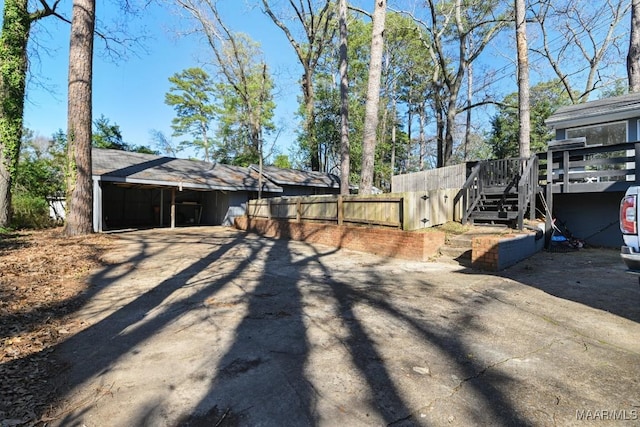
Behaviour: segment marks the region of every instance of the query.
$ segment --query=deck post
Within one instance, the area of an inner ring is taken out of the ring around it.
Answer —
[[[176,224],[176,205],[175,200],[176,192],[175,188],[172,188],[171,191],[171,229],[175,228]]]
[[[635,181],[636,185],[640,185],[640,142],[636,142],[634,145],[635,153],[635,166],[634,164],[635,171],[634,173],[635,177]]]
[[[94,178],[93,181],[93,231],[97,233],[103,233],[103,213],[102,188],[99,179]]]
[[[159,220],[159,226],[162,227],[163,225],[163,217],[164,209],[163,211],[164,199],[164,188],[161,188],[160,191],[160,201]]]
[[[546,191],[546,205],[548,210],[545,214],[545,248],[548,249],[550,244],[551,238],[551,231],[553,227],[553,220],[552,216],[553,208],[553,153],[551,150],[547,150],[547,168]]]

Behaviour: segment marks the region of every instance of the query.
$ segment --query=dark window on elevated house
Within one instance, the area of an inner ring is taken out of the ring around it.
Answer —
[[[603,146],[623,143],[628,141],[627,132],[627,123],[623,121],[567,129],[566,134],[567,138],[586,137],[586,146]],[[586,172],[591,171],[622,170],[626,169],[628,165],[621,161],[624,157],[631,154],[625,151],[616,151],[612,152],[606,152],[584,156],[585,165],[582,170]],[[588,182],[605,182],[625,180],[626,176],[595,176],[584,178]],[[600,164],[603,162],[612,162],[608,164]]]
[[[568,138],[586,137],[586,146],[599,145],[609,145],[627,142],[627,122],[613,122],[615,123],[610,123],[567,129],[566,133]]]

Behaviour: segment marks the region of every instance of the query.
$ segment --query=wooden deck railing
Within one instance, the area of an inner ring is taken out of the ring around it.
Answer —
[[[494,192],[513,193],[518,192],[518,229],[523,227],[524,214],[529,206],[535,211],[535,202],[538,185],[538,159],[533,155],[530,159],[518,158],[481,161],[474,166],[456,200],[462,200],[463,212],[461,222],[465,224],[481,201],[486,192]]]
[[[521,167],[520,178],[518,182],[518,216],[517,223],[518,229],[522,230],[524,226],[524,214],[528,208],[531,220],[535,220],[536,210],[536,199],[539,188],[538,182],[539,164],[538,159],[535,155],[528,159],[521,159],[520,165]]]
[[[636,173],[636,165],[640,163],[640,142],[597,146],[590,146],[560,150],[550,151],[538,155],[540,166],[539,174],[540,180],[540,185],[548,187],[548,191],[555,193],[581,193],[611,191],[625,191],[629,186],[640,184],[640,174]]]

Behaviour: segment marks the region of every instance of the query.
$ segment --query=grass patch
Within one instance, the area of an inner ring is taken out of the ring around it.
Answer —
[[[451,221],[446,223],[439,226],[433,227],[436,230],[445,232],[448,235],[458,235],[463,234],[471,229],[471,225],[464,225],[460,223]]]

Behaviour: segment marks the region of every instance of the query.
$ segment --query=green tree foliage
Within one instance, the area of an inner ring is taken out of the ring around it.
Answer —
[[[612,97],[616,96],[620,96],[629,93],[629,88],[626,79],[618,79],[613,82],[613,84],[603,89],[600,94],[599,99],[603,99]]]
[[[114,149],[119,150],[128,151],[128,144],[123,141],[121,130],[117,124],[110,124],[109,119],[102,115],[93,122],[94,128],[92,136],[92,145],[97,148]]]
[[[115,123],[111,124],[109,119],[102,115],[98,119],[94,120],[93,125],[92,142],[92,146],[97,148],[112,149],[124,151],[136,152],[150,154],[159,154],[159,152],[147,146],[129,144],[123,140],[122,133],[119,126]]]
[[[387,27],[385,31],[385,50],[383,59],[382,82],[378,131],[374,167],[374,187],[389,189],[392,156],[395,164],[395,171],[405,171],[411,149],[406,131],[402,129],[402,116],[409,108],[408,97],[403,96],[403,84],[407,82],[405,75],[419,66],[411,67],[411,62],[406,58],[413,57],[413,64],[423,64],[427,61],[419,55],[420,42],[415,35],[416,25],[412,20],[391,12],[387,15]],[[314,79],[315,107],[314,133],[323,170],[328,172],[337,171],[340,160],[340,104],[337,45],[335,50],[328,51],[320,60]],[[356,183],[360,181],[364,116],[364,101],[367,87],[369,55],[371,43],[371,24],[352,16],[349,21],[348,46],[349,76],[349,129],[350,151],[350,181]],[[309,159],[312,146],[306,132],[300,132],[298,142],[300,148],[305,154],[301,157]],[[414,85],[425,80],[414,73]],[[392,139],[392,128],[396,126],[396,137],[395,148]],[[310,168],[311,164],[303,163],[304,167]],[[417,93],[413,101],[418,103]],[[427,102],[423,96],[420,102]]]
[[[16,192],[27,193],[46,199],[48,197],[60,197],[64,195],[65,186],[63,164],[66,147],[66,138],[61,131],[53,135],[52,139],[33,138],[31,131],[25,130],[25,137],[20,156],[19,165],[14,188]]]
[[[292,165],[290,161],[288,156],[284,154],[280,154],[275,157],[275,158],[273,162],[273,166],[280,168],[287,169],[292,168]]]
[[[570,104],[570,100],[559,81],[553,80],[548,82],[540,83],[530,89],[531,116],[531,153],[538,153],[546,150],[546,145],[554,136],[551,130],[546,126],[545,121],[551,114],[561,106]],[[491,121],[491,132],[487,142],[495,158],[504,158],[517,157],[519,152],[518,141],[518,114],[517,105],[518,93],[512,93],[504,98],[502,105]]]
[[[215,86],[214,93],[218,116],[218,128],[216,132],[216,149],[214,157],[220,162],[243,166],[260,163],[263,153],[263,145],[266,137],[274,131],[275,127],[272,121],[275,107],[272,94],[274,83],[269,73],[259,45],[244,34],[227,32],[227,38],[217,47],[216,66],[218,71],[219,81]]]
[[[174,136],[182,136],[189,135],[194,138],[189,141],[180,142],[181,148],[193,148],[197,153],[201,153],[205,161],[212,161],[212,142],[210,132],[210,126],[216,115],[216,109],[213,102],[214,96],[213,92],[215,83],[202,68],[189,68],[168,78],[172,85],[169,91],[165,96],[165,103],[175,109],[176,116],[172,121],[172,127],[174,131]]]
[[[65,176],[63,168],[66,148],[66,138],[63,132],[59,131],[50,139],[38,137],[34,138],[31,131],[25,129],[16,177],[13,184],[12,210],[13,208],[12,226],[19,228],[41,228],[52,224],[49,215],[49,199],[63,197],[65,192]]]
[[[331,50],[331,46],[339,47],[339,43],[334,38],[336,34],[337,25],[334,2],[330,0],[312,0],[296,2],[290,1],[283,9],[287,15],[297,17],[297,19],[284,19],[275,14],[268,0],[262,0],[263,10],[284,33],[294,50],[303,70],[301,81],[303,111],[301,115],[304,119],[304,152],[309,156],[306,162],[313,171],[327,171],[327,165],[321,163],[322,141],[315,135],[316,125],[316,96],[314,91],[316,84],[316,74],[317,68],[323,57],[328,51],[338,59],[338,53]],[[338,70],[337,61],[335,70]]]
[[[12,181],[16,176],[21,143],[22,139],[24,102],[26,85],[26,78],[28,66],[27,47],[32,24],[38,20],[48,16],[56,14],[57,0],[52,6],[45,0],[38,2],[42,9],[29,11],[30,2],[26,0],[4,0],[2,31],[0,35],[0,227],[5,227],[9,224],[11,215],[11,193]]]

